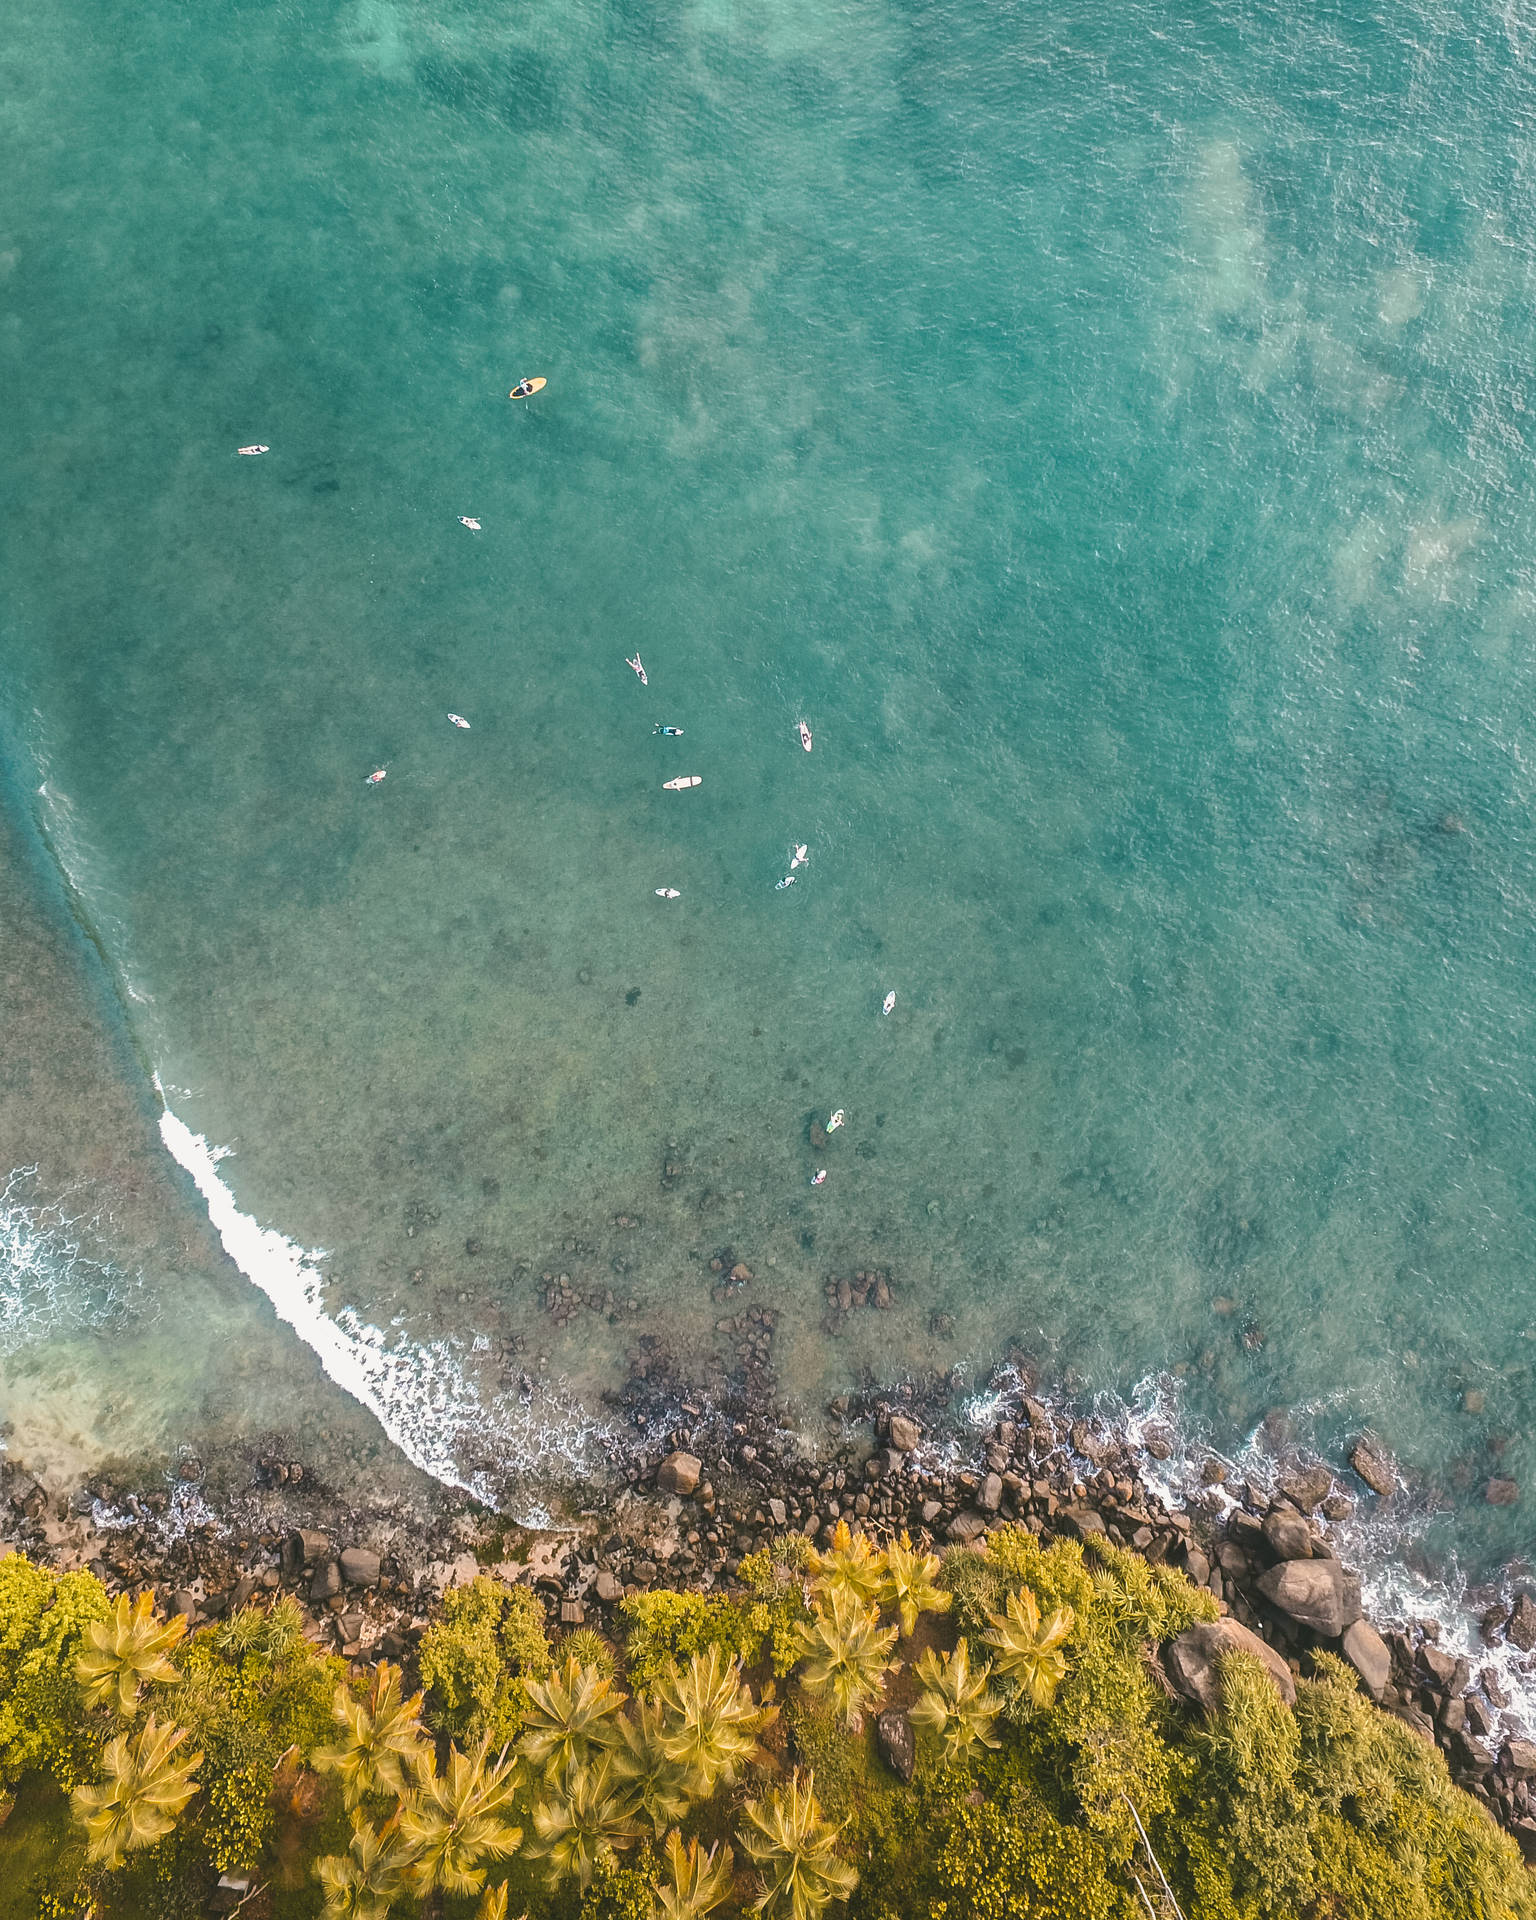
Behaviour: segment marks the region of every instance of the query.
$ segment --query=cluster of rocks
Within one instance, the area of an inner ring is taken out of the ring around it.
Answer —
[[[836,1331],[840,1323],[850,1312],[869,1306],[884,1312],[890,1310],[895,1303],[888,1273],[880,1270],[858,1270],[850,1277],[829,1277],[824,1285],[824,1295],[832,1311],[823,1323],[827,1331]]]
[[[612,1289],[594,1285],[585,1291],[575,1284],[569,1274],[545,1272],[541,1277],[541,1303],[557,1327],[563,1327],[581,1312],[600,1313],[615,1325],[624,1314],[632,1314],[638,1310],[638,1300],[631,1298],[620,1299]]]

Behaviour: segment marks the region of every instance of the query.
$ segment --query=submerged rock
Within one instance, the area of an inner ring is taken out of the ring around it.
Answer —
[[[1350,1464],[1363,1482],[1374,1492],[1383,1497],[1388,1497],[1398,1489],[1399,1481],[1395,1463],[1391,1455],[1373,1435],[1365,1434],[1356,1441],[1350,1452]]]

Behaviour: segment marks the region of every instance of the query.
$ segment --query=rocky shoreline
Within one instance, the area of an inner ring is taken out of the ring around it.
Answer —
[[[1444,1752],[1454,1778],[1515,1836],[1527,1861],[1536,1865],[1536,1742],[1502,1736],[1500,1715],[1509,1704],[1496,1669],[1443,1647],[1439,1621],[1375,1625],[1363,1616],[1359,1577],[1344,1566],[1326,1533],[1360,1498],[1390,1495],[1396,1467],[1367,1435],[1354,1445],[1348,1470],[1299,1460],[1269,1489],[1254,1485],[1211,1457],[1187,1507],[1167,1502],[1152,1479],[1172,1444],[1154,1432],[1137,1444],[1092,1415],[1036,1397],[1015,1361],[995,1385],[998,1416],[984,1433],[957,1424],[952,1374],[833,1401],[817,1446],[768,1403],[761,1374],[733,1407],[689,1400],[660,1359],[633,1370],[624,1396],[638,1444],[613,1480],[543,1529],[525,1528],[447,1488],[426,1507],[400,1499],[364,1509],[334,1499],[318,1476],[274,1443],[207,1463],[184,1457],[169,1471],[101,1472],[74,1489],[44,1486],[19,1460],[0,1461],[0,1554],[14,1548],[59,1571],[89,1567],[112,1591],[153,1587],[162,1606],[200,1625],[267,1593],[291,1593],[305,1611],[310,1638],[353,1661],[411,1660],[433,1605],[479,1573],[532,1584],[554,1628],[605,1626],[624,1597],[649,1588],[731,1591],[741,1557],[789,1530],[825,1542],[840,1519],[879,1538],[906,1531],[914,1542],[966,1548],[999,1524],[1021,1524],[1045,1539],[1104,1540],[1179,1569],[1217,1598],[1223,1617],[1172,1642],[1155,1668],[1168,1692],[1209,1708],[1215,1697],[1215,1660],[1233,1644],[1259,1653],[1286,1695],[1315,1647],[1341,1653],[1374,1701]],[[1536,1601],[1524,1592],[1483,1616],[1484,1645],[1513,1647],[1536,1681]]]

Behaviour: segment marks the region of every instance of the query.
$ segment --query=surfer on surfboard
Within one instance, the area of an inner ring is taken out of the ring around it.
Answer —
[[[648,677],[641,661],[641,657],[638,652],[633,658],[627,657],[625,662],[636,674],[643,685],[648,685]]]
[[[797,843],[793,848],[793,853],[791,863],[791,872],[808,862],[808,846],[804,843]]]
[[[271,450],[269,446],[264,444],[252,444],[237,448],[238,455],[249,457],[261,455]]]
[[[891,990],[887,994],[882,1004],[881,1012],[883,1016],[889,1016],[894,1009],[897,997],[895,991]]]
[[[547,383],[546,378],[541,376],[521,378],[509,393],[509,398],[527,398],[543,390]]]
[[[375,786],[381,783],[387,778],[386,770],[378,769],[367,776],[365,783],[371,786]]]
[[[801,718],[798,722],[798,731],[803,749],[808,753],[812,751],[813,739],[811,730],[805,719]]]
[[[682,737],[684,731],[681,727],[666,726],[658,724],[653,727],[653,734],[671,738]]]
[[[470,723],[461,715],[450,712],[447,717],[451,724],[455,727],[462,730],[470,730]]]

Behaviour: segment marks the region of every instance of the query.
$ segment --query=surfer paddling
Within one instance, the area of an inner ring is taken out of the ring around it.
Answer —
[[[447,716],[450,723],[455,727],[462,730],[470,730],[470,723],[461,715],[450,712]]]
[[[823,1168],[815,1172],[812,1177],[810,1183],[813,1188],[818,1187],[826,1181],[827,1177],[827,1170]]]
[[[811,730],[805,719],[801,718],[797,723],[800,740],[803,748],[807,753],[811,752],[813,747],[813,738]]]
[[[793,873],[780,879],[776,884],[776,890],[784,890],[796,884],[796,877]]]
[[[833,1112],[826,1124],[825,1131],[829,1134],[841,1128],[845,1123],[845,1111],[840,1108]]]
[[[546,378],[541,376],[521,378],[510,391],[509,399],[526,399],[542,391],[547,383]]]
[[[654,890],[656,896],[668,901],[675,900],[681,897],[679,889],[662,887]]]
[[[792,872],[808,862],[808,846],[804,843],[798,843],[794,846],[792,859],[790,864]]]
[[[376,786],[384,781],[387,777],[386,770],[379,768],[366,777],[365,785]]]
[[[472,531],[478,532],[482,530],[481,523],[477,518],[462,516],[458,516],[459,524]]]
[[[680,727],[660,725],[659,723],[653,727],[653,735],[658,735],[669,738],[682,737],[685,730]]]
[[[638,652],[632,658],[626,656],[625,663],[635,672],[642,684],[648,686],[648,677]]]
[[[883,1016],[889,1016],[894,1009],[897,997],[895,991],[891,990],[885,997],[881,1010]]]
[[[254,443],[249,445],[238,447],[237,452],[240,456],[249,457],[262,455],[270,451],[270,445]]]

